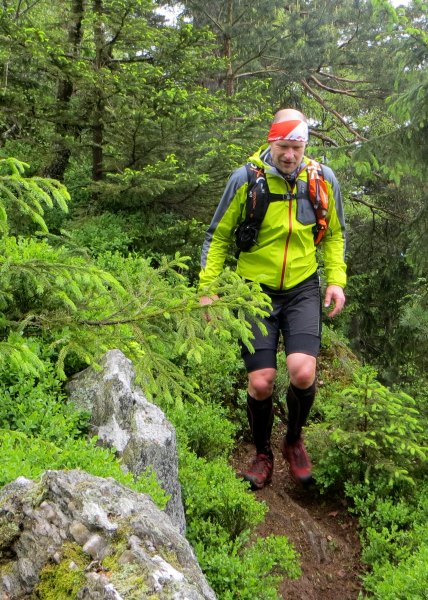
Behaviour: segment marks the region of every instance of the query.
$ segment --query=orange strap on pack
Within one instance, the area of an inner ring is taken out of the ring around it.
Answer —
[[[306,167],[308,175],[308,191],[310,200],[311,200],[316,217],[316,224],[314,238],[314,244],[317,245],[321,242],[328,228],[328,224],[326,219],[328,211],[328,190],[321,170],[321,166],[316,161],[310,160]]]

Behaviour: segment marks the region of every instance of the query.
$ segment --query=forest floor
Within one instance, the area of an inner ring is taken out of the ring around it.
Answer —
[[[357,528],[357,521],[348,513],[346,504],[343,500],[329,498],[320,494],[315,485],[304,488],[295,483],[289,475],[288,467],[280,452],[281,435],[274,435],[273,444],[275,462],[273,482],[263,489],[254,493],[259,500],[264,501],[269,509],[264,522],[258,526],[256,532],[258,536],[285,535],[300,555],[302,574],[298,580],[284,580],[279,589],[282,598],[289,600],[357,600],[361,588],[360,577],[362,570],[360,559],[360,547]],[[237,448],[232,460],[233,467],[237,472],[254,457],[253,445],[244,443]]]

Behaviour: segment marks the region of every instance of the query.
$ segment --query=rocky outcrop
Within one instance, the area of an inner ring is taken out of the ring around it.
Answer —
[[[171,497],[165,510],[182,534],[185,530],[185,519],[181,496],[181,489],[178,479],[178,463],[175,430],[158,407],[148,402],[143,393],[134,383],[135,375],[132,363],[118,350],[112,350],[106,354],[101,362],[102,370],[98,371],[92,368],[80,372],[71,379],[67,387],[70,399],[79,407],[91,413],[91,423],[93,434],[97,435],[101,443],[116,449],[121,456],[123,465],[130,471],[137,475],[150,466],[155,470],[160,485]]]
[[[34,598],[51,598],[57,600],[130,600],[156,598],[160,600],[215,600],[215,595],[206,582],[189,544],[164,512],[160,511],[148,497],[128,489],[112,479],[104,479],[76,470],[72,471],[47,471],[38,483],[22,478],[4,487],[0,492],[0,600],[20,600]]]

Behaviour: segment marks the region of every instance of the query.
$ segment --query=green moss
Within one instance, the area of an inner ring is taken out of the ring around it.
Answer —
[[[177,556],[176,552],[170,549],[164,548],[160,548],[158,553],[165,561],[166,562],[178,571],[181,572],[182,568],[183,568],[178,559]]]
[[[112,583],[120,594],[124,596],[128,600],[140,600],[143,594],[149,591],[147,584],[147,573],[143,566],[139,563],[128,562],[120,563],[119,559],[127,549],[127,540],[120,530],[120,536],[110,548],[109,554],[102,561],[103,567],[109,571],[109,578]]]
[[[39,582],[32,595],[30,600],[69,600],[76,597],[78,592],[86,582],[85,569],[89,562],[89,558],[78,545],[74,543],[66,542],[63,547],[63,558],[59,564],[48,563],[41,572]],[[70,563],[74,563],[77,567],[70,567]]]
[[[124,596],[128,600],[140,600],[149,590],[147,583],[147,574],[141,564],[133,563],[126,563],[122,564],[116,563],[115,567],[111,574],[110,580],[120,595]],[[148,598],[152,598],[152,596],[148,596]],[[157,598],[157,595],[152,599]]]
[[[90,559],[77,544],[68,542],[63,545],[63,557],[60,564],[47,564],[41,572],[39,583],[31,596],[31,600],[68,600],[76,597],[78,592],[86,584],[85,568],[89,565]],[[142,596],[148,600],[159,600],[159,595],[151,590],[148,584],[148,573],[143,564],[131,560],[123,563],[119,560],[128,549],[128,540],[131,530],[128,522],[124,520],[111,541],[108,553],[102,560],[102,567],[107,572],[109,580],[121,596],[129,600],[140,600]],[[180,570],[180,567],[176,555],[172,550],[166,549],[160,549],[159,554],[170,564]],[[77,568],[70,568],[70,562],[74,562]]]
[[[4,519],[0,519],[0,556],[2,556],[2,549],[8,548],[14,539],[20,535],[20,529],[17,523]]]

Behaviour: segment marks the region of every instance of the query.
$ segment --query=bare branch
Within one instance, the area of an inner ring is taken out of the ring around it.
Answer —
[[[321,88],[332,93],[336,93],[346,95],[353,97],[367,98],[367,92],[355,90],[343,90],[329,87],[324,84],[315,77],[316,76],[311,75],[310,78]],[[322,73],[319,69],[318,72],[321,76],[332,79],[338,82],[350,83],[355,85],[356,84],[363,84],[368,86],[371,85],[371,82],[362,80],[352,80],[340,77],[330,74]],[[373,88],[370,93],[378,98],[385,98],[386,96],[385,92],[380,89]]]
[[[352,194],[354,195],[351,195],[351,200],[362,204],[369,208],[373,212],[380,211],[378,212],[383,212],[397,219],[405,219],[404,215],[401,215],[388,209],[374,205],[362,199],[356,195]]]
[[[276,36],[274,35],[267,39],[266,39],[263,45],[258,51],[258,52],[253,55],[243,62],[237,67],[235,68],[234,73],[234,74],[236,78],[238,72],[246,65],[250,63],[252,61],[257,58],[259,58],[262,56],[265,49]],[[282,70],[278,69],[277,71],[278,73]]]
[[[232,20],[231,25],[232,27],[236,25],[242,18],[247,12],[246,8],[245,10],[242,11],[236,18]]]
[[[271,73],[278,73],[283,72],[283,69],[280,69],[268,67],[262,70],[247,72],[234,75],[236,79],[244,77],[250,77]]]
[[[303,87],[307,90],[310,95],[312,95],[323,108],[335,116],[358,140],[363,141],[368,141],[368,139],[364,137],[355,130],[346,122],[345,118],[341,115],[335,110],[328,106],[321,96],[310,87],[306,80],[303,79],[299,81]]]
[[[106,45],[107,46],[113,47],[116,42],[118,39],[125,25],[125,22],[127,17],[130,13],[130,11],[126,9],[122,16],[119,26],[116,32],[112,38]]]
[[[318,131],[311,129],[310,130],[311,137],[312,136],[322,140],[323,141],[328,143],[333,146],[338,147],[339,147],[339,144],[332,138]]]
[[[21,11],[22,0],[19,0],[15,13],[15,20],[21,17],[31,10],[34,6],[40,2],[40,0],[36,0],[31,4]]]
[[[310,79],[320,88],[332,93],[340,94],[349,96],[354,97],[360,96],[362,94],[358,94],[356,90],[343,90],[327,86],[321,83],[315,76],[312,75],[308,78]]]
[[[334,74],[324,72],[319,69],[317,72],[322,76],[328,78],[334,79],[334,80],[352,84],[366,84],[371,83],[366,80],[355,80],[343,77],[338,76]]]
[[[357,35],[359,31],[359,26],[358,21],[354,32],[350,37],[349,39],[339,46],[339,49],[341,49],[345,47],[350,44]],[[359,10],[359,14],[361,14],[361,10]]]
[[[201,9],[204,14],[217,28],[223,35],[225,35],[225,31],[224,29],[218,21],[208,13],[205,9],[201,8]]]
[[[11,125],[12,126],[1,134],[1,137],[5,139],[15,131],[18,127],[16,123],[15,123]]]

